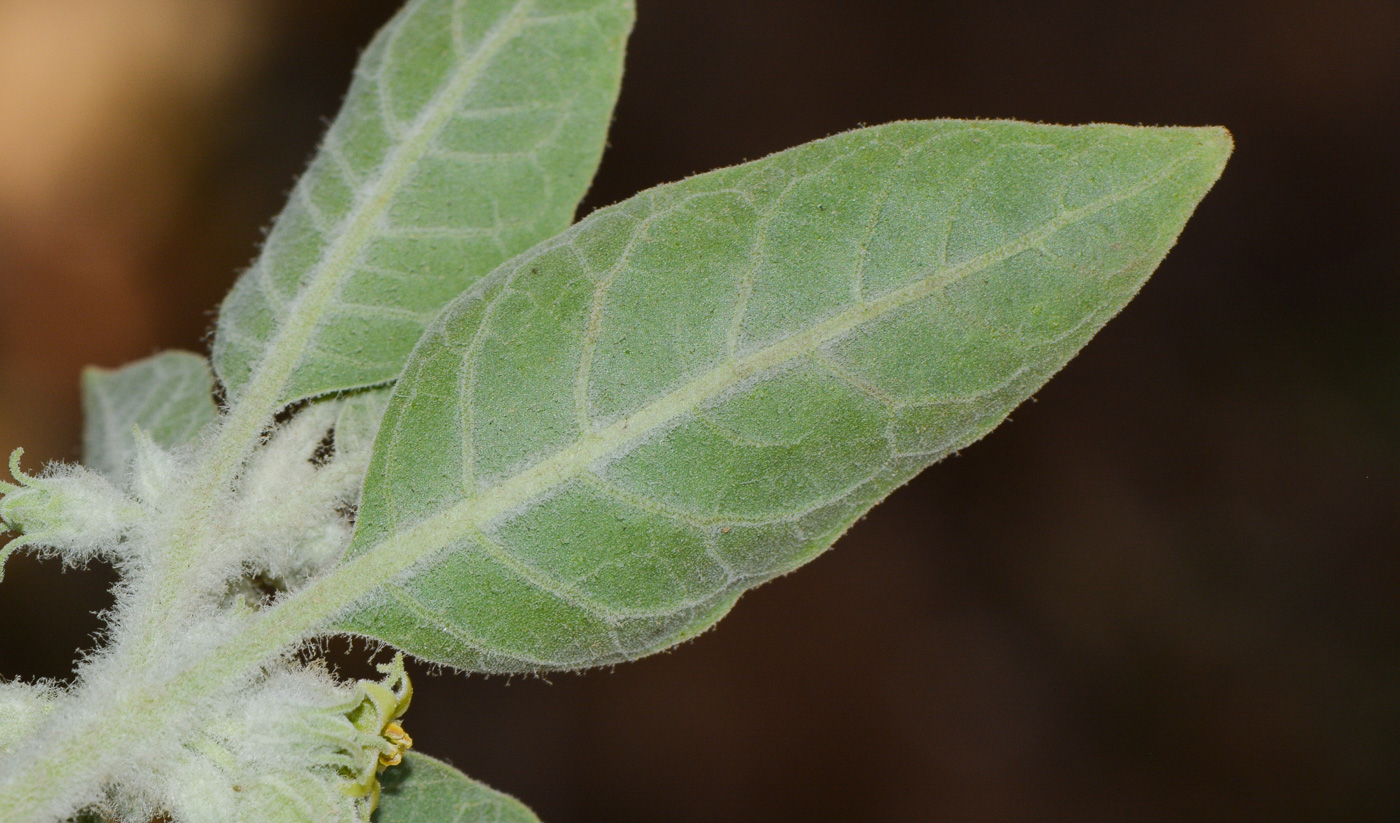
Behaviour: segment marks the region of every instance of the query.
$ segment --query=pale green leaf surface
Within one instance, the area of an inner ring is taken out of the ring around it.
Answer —
[[[337,454],[342,456],[351,455],[369,454],[388,400],[388,392],[376,389],[364,391],[339,400],[339,409],[334,426],[334,443]]]
[[[691,636],[718,620],[744,590],[804,563],[824,550],[869,508],[931,463],[984,435],[1055,372],[1138,291],[1221,171],[1232,144],[1221,129],[1065,128],[1006,122],[902,122],[846,133],[753,162],[663,186],[591,216],[564,234],[505,265],[448,308],[414,351],[383,418],[344,575],[402,571],[343,615],[338,628],[379,638],[420,656],[468,669],[498,671],[584,667],[645,655]]]
[[[596,169],[619,84],[625,39],[632,20],[632,0],[414,0],[387,25],[364,53],[341,112],[251,268],[241,276],[220,311],[213,349],[214,364],[232,402],[237,402],[255,375],[264,371],[262,392],[281,403],[395,379],[415,341],[443,306],[497,264],[566,228]]]
[[[133,426],[141,427],[157,445],[170,448],[186,444],[219,415],[213,399],[213,375],[205,358],[186,352],[170,350],[112,371],[91,366],[84,371],[82,382],[84,414],[83,463],[119,482],[125,482],[136,446]]]
[[[372,819],[373,823],[539,823],[538,818],[525,806],[510,796],[497,792],[470,778],[453,767],[427,756],[411,752],[406,754],[402,763],[387,770],[382,777],[383,787],[379,807]]]

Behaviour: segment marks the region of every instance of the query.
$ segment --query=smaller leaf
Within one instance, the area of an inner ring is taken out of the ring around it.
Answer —
[[[444,305],[499,264],[568,226],[600,160],[620,81],[625,42],[633,20],[632,0],[412,0],[388,23],[364,53],[343,106],[316,157],[274,225],[254,266],[240,277],[221,308],[213,342],[213,361],[232,404],[240,401],[258,373],[280,403],[393,381],[423,330]]]
[[[83,374],[83,402],[85,417],[83,463],[122,484],[129,478],[131,460],[136,450],[134,426],[143,429],[158,446],[172,448],[191,442],[201,430],[219,415],[213,399],[213,377],[207,361],[198,355],[180,351],[168,351],[114,370],[89,367]]]
[[[389,769],[382,777],[384,787],[379,807],[373,818],[374,823],[539,823],[538,818],[525,806],[510,796],[492,790],[445,763],[421,754],[408,753],[400,765]]]

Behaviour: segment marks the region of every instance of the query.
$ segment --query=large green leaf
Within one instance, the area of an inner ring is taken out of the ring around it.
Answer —
[[[451,666],[494,671],[584,667],[644,655],[688,637],[716,621],[745,589],[806,562],[832,544],[865,511],[927,465],[984,435],[1056,371],[1138,291],[1221,171],[1232,144],[1222,129],[1068,128],[1005,122],[906,122],[856,131],[654,190],[593,215],[559,237],[510,262],[448,308],[415,349],[383,419],[344,576],[399,574],[363,596],[338,624]]]
[[[255,264],[240,278],[221,309],[213,347],[216,370],[235,403],[258,374],[260,399],[285,403],[309,396],[385,382],[396,377],[413,345],[440,308],[496,265],[566,227],[596,168],[620,81],[624,42],[632,20],[632,0],[414,0],[387,25],[364,54],[346,100],[311,167],[297,185]]]
[[[219,414],[213,399],[213,378],[207,361],[198,355],[179,351],[168,351],[112,371],[89,366],[84,372],[82,381],[84,414],[83,462],[120,483],[126,480],[136,446],[133,426],[143,429],[156,444],[169,448],[186,444]]]
[[[538,823],[538,818],[525,806],[513,798],[495,791],[471,779],[453,767],[432,758],[415,753],[407,753],[402,764],[386,771],[382,778],[384,787],[379,807],[373,818],[373,823]]]

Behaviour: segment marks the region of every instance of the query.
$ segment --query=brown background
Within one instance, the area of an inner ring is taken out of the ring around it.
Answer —
[[[661,821],[1400,820],[1400,558],[1400,160],[1400,4],[1388,2],[876,2],[872,0],[643,0],[611,147],[585,211],[658,183],[863,124],[941,116],[1230,126],[1239,148],[1223,179],[1143,295],[1008,425],[899,492],[810,568],[748,596],[722,626],[675,653],[589,675],[507,680],[424,675],[408,726],[422,748],[531,803],[547,823]],[[397,4],[381,0],[0,0],[0,450],[27,446],[26,464],[78,457],[77,374],[82,363],[113,365],[167,347],[200,348],[215,308],[335,111],[356,53]],[[0,675],[64,677],[93,639],[111,573],[16,557],[0,590]]]

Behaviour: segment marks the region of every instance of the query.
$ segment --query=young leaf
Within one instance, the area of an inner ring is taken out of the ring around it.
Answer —
[[[624,42],[632,20],[632,0],[413,0],[384,28],[363,56],[342,111],[329,130],[321,151],[297,186],[253,267],[240,278],[221,309],[213,350],[215,369],[235,404],[261,372],[259,402],[283,404],[310,396],[391,381],[415,342],[440,308],[494,266],[568,226],[600,158],[609,117],[619,86]]]
[[[538,818],[520,802],[472,780],[453,767],[427,756],[411,752],[406,754],[401,764],[386,771],[383,776],[384,790],[380,797],[380,805],[373,819],[375,823],[538,823]]]
[[[403,574],[368,594],[338,624],[456,667],[496,671],[583,667],[645,655],[704,630],[747,588],[798,566],[824,550],[869,508],[927,465],[984,435],[1059,368],[1132,297],[1172,244],[1196,204],[1220,174],[1232,143],[1222,129],[1066,128],[1007,122],[903,122],[849,133],[654,190],[597,214],[505,266],[448,308],[420,342],[395,390],[375,448],[347,566],[337,576]]]
[[[121,484],[126,480],[136,447],[133,425],[144,430],[158,446],[172,448],[188,443],[219,414],[213,399],[213,377],[206,359],[192,353],[168,351],[112,371],[89,366],[84,372],[82,381],[84,414],[83,463]]]

